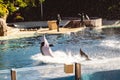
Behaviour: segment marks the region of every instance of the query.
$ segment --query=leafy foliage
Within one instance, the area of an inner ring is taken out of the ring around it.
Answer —
[[[1,4],[0,5],[0,17],[4,17],[4,16],[8,15],[8,11],[5,5]]]
[[[16,0],[15,5],[19,7],[26,7],[27,6],[27,2],[26,4],[23,0]]]

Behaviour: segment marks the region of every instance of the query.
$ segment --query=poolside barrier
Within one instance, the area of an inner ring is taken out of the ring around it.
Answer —
[[[81,64],[77,63],[75,63],[75,80],[81,80]]]
[[[11,80],[17,80],[16,77],[16,73],[15,69],[11,69]]]
[[[64,64],[64,72],[67,73],[73,73],[73,70],[75,70],[75,80],[81,80],[81,64],[79,63],[75,63],[75,67],[73,64]],[[15,69],[11,69],[11,80],[17,80],[17,76],[16,71]]]
[[[81,80],[81,64],[79,63],[75,63],[75,67],[72,65],[74,64],[64,64],[64,72],[67,73],[73,73],[73,66],[75,68],[75,80]]]
[[[73,64],[64,64],[64,72],[67,73],[73,73]]]

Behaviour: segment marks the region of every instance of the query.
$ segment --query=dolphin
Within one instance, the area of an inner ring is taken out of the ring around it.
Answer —
[[[80,49],[80,53],[81,57],[85,57],[87,59],[85,60],[90,60],[90,59],[86,53],[82,51],[81,47]]]
[[[41,40],[40,49],[40,50],[42,54],[42,55],[47,56],[52,56],[53,57],[52,53],[53,53],[47,40],[44,34]]]

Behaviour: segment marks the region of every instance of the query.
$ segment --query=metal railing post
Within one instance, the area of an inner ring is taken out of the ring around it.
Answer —
[[[81,64],[77,63],[75,63],[75,80],[81,80]]]

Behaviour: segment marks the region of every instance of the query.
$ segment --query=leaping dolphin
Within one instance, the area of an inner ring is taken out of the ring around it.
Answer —
[[[48,56],[52,56],[53,57],[52,53],[53,53],[46,38],[45,35],[44,35],[41,40],[40,50],[42,54],[43,55]]]
[[[90,60],[90,59],[86,53],[81,50],[81,47],[80,49],[80,54],[81,56],[86,58],[86,60]]]

